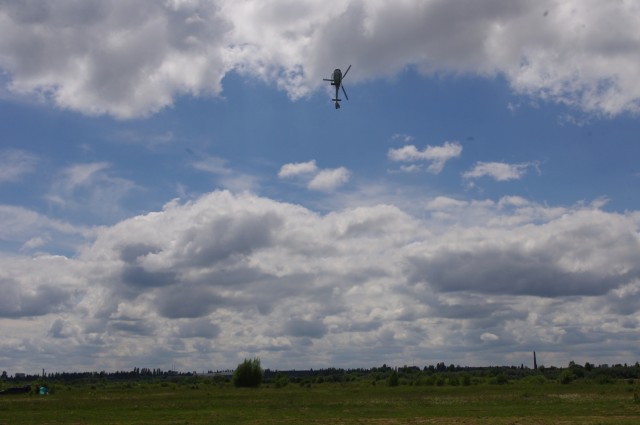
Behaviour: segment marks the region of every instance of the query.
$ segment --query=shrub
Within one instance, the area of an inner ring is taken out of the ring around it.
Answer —
[[[392,371],[388,379],[388,385],[393,387],[398,386],[399,382],[398,375],[396,371],[394,371],[396,370]]]
[[[261,384],[263,377],[263,371],[260,364],[260,360],[257,358],[251,359],[253,360],[246,359],[240,364],[239,364],[234,372],[232,380],[235,387],[257,387]]]
[[[498,375],[493,378],[490,379],[490,384],[499,385],[503,385],[508,384],[509,381],[507,376],[503,373],[501,371]]]
[[[287,375],[280,373],[276,376],[275,383],[275,387],[278,388],[282,388],[288,385],[289,383],[289,379]]]
[[[559,382],[562,384],[568,384],[572,382],[572,381],[576,379],[576,375],[569,369],[565,369],[559,376]]]
[[[434,378],[436,377],[432,375],[425,378],[424,379],[424,385],[432,386],[435,385],[436,378]]]
[[[603,384],[603,385],[616,383],[615,382],[615,381],[611,376],[604,374],[599,374],[596,379],[599,384]]]
[[[464,374],[462,380],[462,385],[465,386],[470,386],[471,384],[471,379],[470,375],[466,374]]]
[[[545,384],[547,381],[545,377],[541,375],[532,375],[534,376],[530,376],[523,378],[523,382],[527,382],[526,383],[538,385]]]

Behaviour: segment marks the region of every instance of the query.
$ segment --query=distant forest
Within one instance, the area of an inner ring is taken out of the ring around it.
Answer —
[[[621,364],[609,365],[605,364],[595,365],[588,362],[581,366],[572,361],[567,367],[551,367],[539,366],[536,370],[523,365],[515,366],[466,367],[457,365],[447,365],[443,362],[421,368],[417,366],[390,367],[385,364],[379,367],[350,369],[332,368],[301,370],[264,370],[264,384],[277,383],[283,384],[294,383],[304,385],[324,383],[346,383],[354,381],[369,381],[374,385],[378,383],[393,385],[473,385],[481,383],[504,384],[514,380],[526,379],[542,383],[548,380],[567,384],[577,380],[591,380],[597,383],[606,384],[625,379],[632,381],[640,378],[640,365],[637,361],[634,365]],[[98,372],[60,372],[31,375],[17,373],[11,377],[5,370],[0,376],[0,386],[7,386],[22,382],[57,382],[61,383],[139,380],[154,380],[209,379],[220,383],[231,382],[233,370],[211,371],[204,373],[176,371],[135,367],[132,371]]]

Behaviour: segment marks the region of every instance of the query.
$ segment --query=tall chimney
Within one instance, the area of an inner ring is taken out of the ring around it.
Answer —
[[[536,352],[534,350],[533,354],[534,366],[534,370],[537,370],[538,369],[537,364],[536,356]]]

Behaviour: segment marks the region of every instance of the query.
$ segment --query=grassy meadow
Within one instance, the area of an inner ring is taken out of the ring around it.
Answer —
[[[119,382],[103,381],[75,383],[49,383],[52,393],[46,396],[30,394],[0,396],[0,425],[41,424],[324,424],[599,424],[640,424],[640,385],[634,380],[620,380],[605,384],[584,380],[564,384],[554,381],[523,379],[498,385],[487,382],[475,382],[469,385],[436,385],[402,384],[391,387],[383,381],[376,382],[361,380],[343,382],[264,384],[259,388],[235,388],[230,383],[201,378],[184,378],[172,380],[146,380]]]

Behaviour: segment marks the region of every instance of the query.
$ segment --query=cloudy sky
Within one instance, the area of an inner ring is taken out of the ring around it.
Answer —
[[[143,367],[200,371],[235,367],[243,358],[257,356],[271,369],[450,363],[465,365],[531,364],[534,349],[541,364],[636,362],[640,356],[640,161],[640,6],[636,1],[401,0],[271,0],[0,1],[0,369],[15,372],[128,369]],[[345,83],[349,98],[338,111],[333,108],[331,87],[321,79],[352,64]]]

